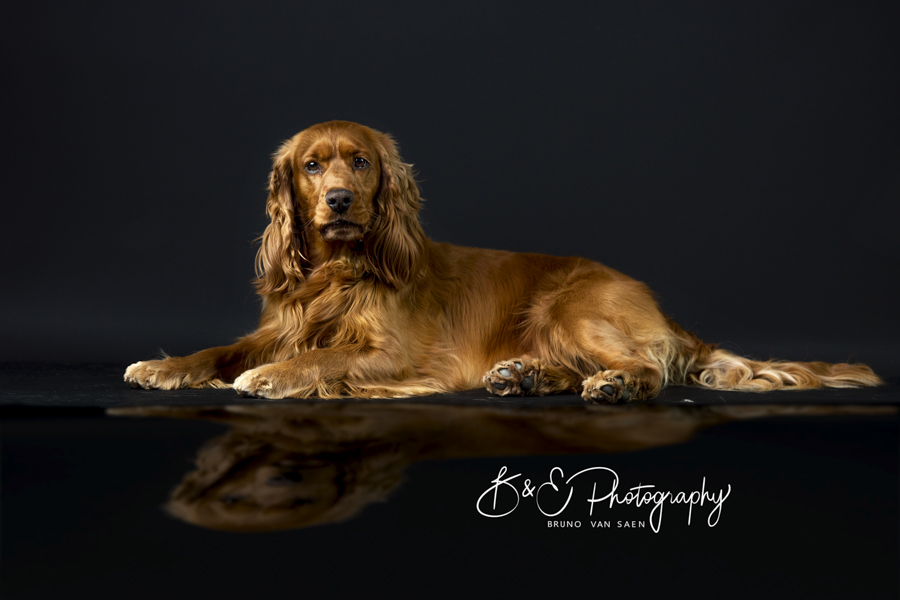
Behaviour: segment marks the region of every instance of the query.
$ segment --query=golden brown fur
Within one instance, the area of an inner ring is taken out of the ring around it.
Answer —
[[[258,329],[229,346],[211,348],[189,356],[135,363],[127,369],[124,379],[136,387],[168,389],[184,387],[229,387],[229,381],[240,394],[269,398],[397,397],[485,387],[494,394],[538,395],[578,391],[588,402],[611,403],[651,398],[668,384],[691,384],[726,390],[764,391],[781,388],[846,387],[880,384],[880,379],[865,365],[751,361],[703,343],[662,314],[647,286],[592,260],[459,247],[427,240],[417,218],[421,200],[410,166],[402,161],[391,137],[354,123],[335,121],[313,126],[287,141],[274,157],[267,208],[270,218],[257,258],[257,288],[264,304]]]

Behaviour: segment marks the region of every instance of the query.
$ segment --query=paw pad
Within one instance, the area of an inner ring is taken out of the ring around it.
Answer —
[[[509,395],[517,395],[522,396],[533,392],[539,380],[540,367],[536,360],[514,359],[500,362],[484,376],[483,380],[488,391],[495,394],[504,396]]]
[[[620,401],[627,402],[633,399],[635,388],[632,377],[623,371],[607,371],[596,374],[584,381],[582,396],[587,402],[598,404],[614,404]]]
[[[531,373],[523,378],[520,384],[523,390],[530,391],[534,386],[535,374]]]

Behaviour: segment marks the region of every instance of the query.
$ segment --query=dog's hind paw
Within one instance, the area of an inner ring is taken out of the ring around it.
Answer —
[[[541,370],[539,361],[535,359],[526,359],[517,358],[497,363],[483,378],[486,389],[493,394],[503,396],[514,395],[512,396],[539,395],[538,386],[541,379]]]
[[[628,402],[642,399],[637,383],[632,375],[626,371],[616,370],[608,370],[597,373],[583,382],[583,389],[582,396],[585,401],[595,404],[615,404],[619,402]]]

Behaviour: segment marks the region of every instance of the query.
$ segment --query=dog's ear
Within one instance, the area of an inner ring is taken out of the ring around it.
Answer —
[[[303,225],[296,222],[297,201],[293,183],[293,155],[296,144],[293,138],[285,142],[273,157],[273,167],[269,180],[269,196],[267,202],[267,210],[271,221],[261,237],[261,244],[256,259],[257,288],[259,293],[264,295],[288,292],[304,281],[302,266],[308,262]]]
[[[379,191],[375,200],[375,217],[366,246],[366,254],[370,269],[380,280],[397,288],[401,287],[413,280],[421,269],[426,238],[418,219],[422,201],[412,170],[412,165],[403,162],[392,139],[387,135],[378,133],[375,139],[381,165],[381,179]]]

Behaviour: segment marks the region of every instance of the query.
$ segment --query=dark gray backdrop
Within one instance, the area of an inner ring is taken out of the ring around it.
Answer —
[[[900,213],[900,43],[897,3],[632,1],[575,5],[471,2],[347,3],[33,2],[4,10],[0,32],[4,58],[2,173],[4,218],[0,360],[129,361],[152,357],[159,347],[175,355],[226,342],[254,328],[258,306],[250,284],[256,238],[265,227],[264,200],[270,155],[282,140],[316,122],[338,118],[357,121],[396,135],[406,160],[416,164],[427,205],[422,217],[430,237],[459,244],[593,258],[651,284],[667,313],[708,341],[722,341],[739,350],[771,347],[801,358],[873,360],[900,342],[900,321],[895,316],[900,255],[896,234]]]

